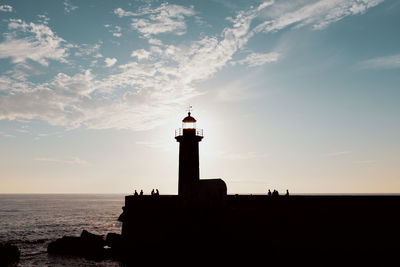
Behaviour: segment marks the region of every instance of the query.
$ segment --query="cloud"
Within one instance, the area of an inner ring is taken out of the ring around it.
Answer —
[[[138,60],[147,59],[148,59],[151,53],[150,52],[143,49],[138,49],[140,50],[135,50],[131,53],[131,57],[137,57]]]
[[[114,64],[118,61],[117,60],[116,58],[105,58],[104,62],[105,62],[107,67],[112,67],[110,66],[116,65]]]
[[[149,38],[148,40],[149,44],[154,45],[162,46],[163,45],[162,41],[154,38]]]
[[[5,73],[8,75],[12,78],[16,80],[22,81],[26,81],[30,76],[43,74],[41,73],[44,73],[38,69],[30,64],[28,64],[25,62],[22,62],[15,64],[12,69]]]
[[[38,23],[39,21],[42,25],[43,24],[47,25],[49,23],[50,19],[50,17],[49,19],[46,15],[40,14],[36,16],[39,18],[38,19]]]
[[[0,11],[5,12],[12,12],[13,10],[12,6],[8,5],[0,5]]]
[[[111,26],[110,24],[105,24],[104,27],[107,28],[110,33],[112,33],[113,36],[118,38],[122,37],[122,33],[121,32],[122,28],[120,26],[116,26],[112,27]]]
[[[57,163],[79,165],[85,165],[89,163],[85,160],[83,160],[78,157],[72,157],[63,159],[46,157],[38,157],[33,159],[36,161],[50,162]]]
[[[36,85],[29,83],[13,82],[11,83],[7,94],[0,97],[0,119],[8,119],[13,120],[21,118],[26,119],[39,119],[47,122],[52,125],[58,125],[70,128],[78,127],[82,124],[84,104],[91,101],[90,94],[95,90],[92,84],[93,76],[89,70],[82,74],[78,74],[71,76],[61,73],[57,75],[49,82]]]
[[[290,4],[285,2],[277,5],[265,15],[272,16],[256,27],[254,31],[257,32],[263,31],[268,32],[281,30],[289,26],[294,25],[298,28],[311,24],[314,29],[322,29],[326,27],[330,24],[338,21],[348,16],[364,13],[367,9],[375,6],[384,1],[382,0],[322,0],[303,6],[300,5],[302,1],[295,1]]]
[[[78,52],[77,50],[74,55],[78,57],[89,56],[94,54],[95,53],[97,54],[93,56],[95,57],[99,54],[98,52],[101,47],[102,42],[101,41],[97,43],[92,45],[88,44],[82,44],[78,46],[75,47],[78,48]]]
[[[383,69],[396,68],[400,68],[400,54],[397,54],[388,56],[380,57],[379,57],[367,60],[360,62],[357,66],[362,69]]]
[[[8,138],[15,138],[15,136],[7,133],[3,132],[0,131],[0,136]]]
[[[65,40],[57,36],[47,25],[31,23],[28,24],[21,20],[17,19],[11,19],[7,27],[14,32],[4,34],[6,38],[0,45],[0,58],[12,58],[12,63],[17,63],[24,62],[28,59],[35,61],[45,66],[48,66],[50,60],[54,60],[62,62],[67,62],[66,58],[68,55]],[[26,37],[17,38],[21,35],[28,36]]]
[[[250,89],[254,86],[254,81],[251,77],[253,76],[243,76],[237,79],[230,81],[226,83],[220,88],[216,88],[217,92],[216,96],[216,100],[223,102],[238,102],[257,97],[260,94]]]
[[[130,16],[136,16],[137,14],[133,12],[123,10],[122,8],[118,8],[114,10],[114,14],[115,14],[121,18],[123,17]]]
[[[249,54],[246,58],[232,63],[234,64],[232,65],[237,64],[243,65],[243,64],[247,65],[251,67],[259,66],[263,65],[267,63],[275,62],[279,59],[280,54],[276,52],[273,52],[269,53],[264,53],[266,54],[258,53],[253,53]]]
[[[77,9],[78,7],[73,5],[70,1],[66,0],[63,4],[64,4],[64,9],[65,13],[69,13]]]
[[[149,41],[149,47],[134,50],[124,64],[113,67],[112,72],[97,76],[93,75],[91,69],[81,70],[73,75],[59,73],[48,81],[39,83],[25,82],[10,76],[0,76],[0,119],[40,119],[50,124],[74,128],[82,126],[93,129],[105,129],[112,128],[119,129],[148,130],[168,122],[170,114],[180,108],[193,98],[204,93],[195,87],[197,83],[207,80],[229,64],[236,53],[245,47],[247,43],[255,34],[279,30],[291,26],[299,27],[308,24],[315,28],[322,29],[318,25],[323,25],[324,21],[330,23],[346,15],[359,14],[380,1],[345,1],[331,0],[335,3],[342,3],[341,8],[336,11],[336,16],[327,16],[334,11],[326,7],[332,7],[328,0],[304,5],[305,1],[298,1],[296,6],[289,4],[289,9],[277,9],[272,13],[267,13],[276,7],[272,1],[238,12],[235,17],[229,19],[230,26],[225,27],[219,35],[205,36],[198,40],[180,42],[175,40],[170,44],[155,39],[154,35],[160,33],[180,34],[186,31],[185,18],[196,13],[192,7],[188,8],[165,3],[154,9],[148,7],[140,9],[137,13],[117,9],[113,12],[120,17],[132,17],[132,23],[139,23],[134,27]],[[41,35],[36,35],[39,26],[35,24],[27,24],[19,20],[12,20],[9,25],[10,29],[17,30],[31,36],[21,38],[11,33],[6,34],[6,41],[0,44],[0,57],[11,57],[15,63],[31,59],[43,65],[47,65],[50,59],[66,62],[67,52],[67,43],[57,36],[45,25],[40,25]],[[277,60],[280,55],[273,52],[264,54],[252,53],[236,64],[256,66]],[[105,58],[106,66],[112,66],[118,61],[114,58]],[[23,47],[8,45],[10,41],[23,42]],[[235,100],[242,96],[241,87],[233,94]],[[39,54],[35,49],[46,51]]]
[[[172,145],[171,142],[165,141],[136,141],[138,142],[134,142],[138,145],[144,146],[148,148],[160,150],[166,151],[170,151],[175,147],[173,143]]]
[[[143,8],[137,13],[132,12],[123,10],[122,8],[118,8],[114,10],[114,13],[120,17],[138,17],[142,16],[149,15],[148,17],[144,18],[132,18],[131,27],[150,39],[150,36],[162,33],[172,33],[178,35],[182,35],[186,33],[185,17],[196,15],[195,14],[193,6],[188,8],[183,6],[177,5],[173,5],[166,3],[162,3],[158,8],[152,9],[149,7]]]

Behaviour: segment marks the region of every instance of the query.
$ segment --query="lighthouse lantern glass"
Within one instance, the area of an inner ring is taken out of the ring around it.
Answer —
[[[185,129],[195,129],[196,127],[196,123],[194,122],[183,122],[182,124],[182,128]]]

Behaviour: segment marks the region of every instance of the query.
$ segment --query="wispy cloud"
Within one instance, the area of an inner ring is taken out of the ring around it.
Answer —
[[[217,90],[216,99],[217,101],[226,102],[238,102],[257,97],[259,94],[251,90],[254,85],[254,81],[252,80],[252,76],[248,77],[244,76],[238,79],[228,82],[221,87],[215,89]]]
[[[274,6],[270,11],[266,12],[266,16],[270,18],[266,20],[255,28],[255,32],[265,31],[266,32],[277,31],[292,25],[299,28],[310,24],[315,29],[322,29],[326,27],[330,24],[338,21],[348,16],[360,14],[364,13],[367,9],[375,6],[383,2],[385,0],[320,0],[303,6],[304,1],[283,2]]]
[[[26,129],[17,129],[16,131],[20,133],[26,133],[26,134],[30,133],[30,131]]]
[[[137,141],[136,144],[139,145],[154,149],[162,150],[167,151],[171,151],[174,147],[175,149],[175,144],[172,143],[168,141],[163,142],[161,141]]]
[[[89,70],[84,73],[71,76],[61,73],[55,76],[52,81],[42,84],[36,85],[14,82],[8,89],[10,93],[0,98],[0,119],[8,118],[13,120],[19,118],[30,119],[39,118],[53,125],[62,125],[69,128],[79,126],[81,122],[82,108],[80,105],[85,99],[90,102],[90,94],[94,89],[92,83],[93,76]]]
[[[104,27],[108,29],[108,30],[114,37],[118,37],[118,38],[122,37],[122,32],[121,34],[122,28],[120,26],[116,26],[112,27],[110,24],[105,24]]]
[[[14,32],[4,34],[6,38],[4,42],[0,43],[0,58],[12,58],[13,62],[16,63],[24,62],[28,59],[35,61],[45,66],[49,64],[48,60],[54,60],[62,62],[67,62],[66,58],[68,57],[67,49],[64,45],[65,41],[54,33],[48,26],[43,24],[27,23],[19,19],[11,19],[7,27]],[[28,37],[18,39],[19,35],[28,35]]]
[[[108,57],[104,61],[111,71],[103,75],[96,75],[89,69],[84,69],[74,74],[59,73],[47,81],[39,83],[25,82],[11,76],[0,76],[0,119],[38,119],[46,121],[52,125],[59,125],[71,128],[82,126],[94,129],[102,129],[109,128],[141,130],[151,129],[168,121],[168,114],[204,92],[197,89],[196,83],[207,80],[229,64],[237,52],[242,50],[255,34],[277,31],[291,26],[298,27],[310,25],[315,29],[321,29],[333,22],[350,15],[359,14],[381,2],[380,0],[346,1],[333,0],[329,1],[324,0],[310,3],[302,1],[290,2],[284,9],[272,1],[237,12],[236,16],[228,19],[230,24],[223,29],[220,34],[207,36],[193,41],[175,41],[170,43],[154,38],[158,33],[178,35],[186,32],[186,19],[196,14],[193,7],[186,7],[164,3],[155,8],[145,7],[136,12],[115,9],[114,13],[121,18],[128,17],[132,20],[132,27],[136,30],[148,41],[149,47],[137,48],[123,64],[116,66],[116,58]],[[14,63],[20,63],[30,59],[47,67],[50,60],[67,62],[70,45],[63,39],[59,37],[45,24],[26,23],[21,20],[10,20],[8,27],[12,32],[5,33],[6,39],[0,45],[0,58],[11,58]],[[280,55],[271,53],[252,53],[237,64],[257,66],[278,60]],[[87,53],[101,55],[97,49],[90,50],[88,45]],[[86,50],[78,48],[78,53],[84,54]]]
[[[114,37],[118,37],[118,38],[122,36],[121,29],[121,27],[117,26],[115,26],[114,29],[113,35]]]
[[[124,17],[133,16],[137,16],[137,13],[129,11],[125,11],[125,10],[121,8],[117,8],[114,10],[114,14],[115,14],[121,18]]]
[[[132,12],[123,10],[122,8],[118,8],[114,10],[114,13],[120,17],[134,17],[131,24],[132,28],[136,30],[148,38],[152,35],[163,33],[173,33],[177,35],[181,35],[186,33],[186,28],[185,17],[196,15],[195,14],[193,6],[189,8],[183,6],[164,3],[158,7],[152,10],[150,7],[143,8],[137,13]],[[140,16],[144,16],[146,15],[151,15],[145,18],[135,18]]]
[[[81,165],[85,165],[89,163],[85,160],[81,159],[78,157],[73,157],[62,159],[58,158],[44,157],[38,157],[33,159],[36,161],[49,162],[65,164]]]
[[[12,6],[8,5],[0,5],[0,11],[5,12],[12,12],[13,10]]]
[[[14,135],[3,132],[0,131],[0,136],[1,136],[9,138],[14,138],[15,136]]]
[[[78,7],[73,5],[69,0],[65,0],[63,4],[64,4],[64,9],[65,13],[69,13],[77,9]]]
[[[89,56],[95,54],[94,57],[96,57],[96,53],[97,55],[99,50],[101,47],[102,43],[100,40],[100,42],[93,44],[82,44],[78,46],[75,46],[75,48],[77,48],[77,51],[73,54],[78,57]]]
[[[400,54],[396,54],[394,55],[379,57],[375,58],[366,60],[361,62],[357,64],[357,68],[358,67],[362,69],[381,69],[396,68],[400,68]]]
[[[137,58],[139,61],[143,59],[148,59],[151,53],[150,52],[143,49],[138,49],[140,50],[135,50],[131,53],[131,57],[137,57]]]
[[[241,60],[235,61],[237,62],[233,62],[232,61],[233,65],[238,64],[242,65],[244,64],[249,66],[252,67],[264,65],[264,64],[278,61],[280,54],[276,52],[273,52],[269,53],[252,53],[250,54],[245,58]]]
[[[105,62],[107,67],[112,67],[110,66],[116,65],[114,64],[118,61],[117,60],[116,58],[105,58],[104,62]]]
[[[26,62],[18,62],[20,63],[16,63],[11,70],[7,72],[7,75],[12,78],[16,80],[22,81],[26,81],[28,77],[35,75],[43,74],[42,73],[42,71],[41,71],[30,64],[29,64]],[[1,84],[0,86],[1,88]]]

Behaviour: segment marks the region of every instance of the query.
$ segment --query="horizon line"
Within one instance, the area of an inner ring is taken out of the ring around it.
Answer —
[[[380,195],[399,195],[400,197],[400,192],[396,192],[386,193],[377,192],[371,193],[372,192],[360,193],[343,193],[339,192],[335,193],[292,193],[288,192],[290,196],[347,196],[357,196]],[[19,193],[14,193],[16,192],[10,193],[0,192],[0,195],[133,195],[133,193],[126,193],[122,192],[118,193],[95,193],[73,192],[69,192],[58,193],[60,192],[52,193],[45,192]],[[232,195],[253,196],[268,196],[268,193],[229,193],[226,195]],[[178,194],[159,194],[166,196],[178,196]],[[283,192],[280,196],[286,196]],[[152,196],[149,194],[143,194],[146,196]]]

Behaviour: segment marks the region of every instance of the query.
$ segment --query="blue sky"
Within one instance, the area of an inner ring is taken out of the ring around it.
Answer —
[[[400,3],[394,0],[246,1],[44,1],[13,1],[0,1],[0,192],[7,193],[105,193],[130,192],[135,189],[159,188],[161,193],[177,193],[178,145],[174,139],[174,129],[180,127],[188,105],[192,105],[199,127],[204,129],[205,137],[200,146],[201,178],[222,177],[227,183],[229,193],[265,193],[268,189],[289,190],[296,193],[395,193],[400,191],[400,48]]]

